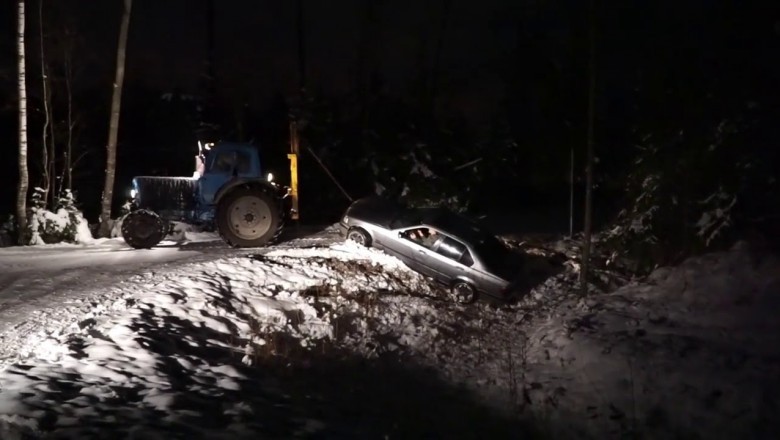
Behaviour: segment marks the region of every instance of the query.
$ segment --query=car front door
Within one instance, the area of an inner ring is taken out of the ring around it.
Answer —
[[[403,261],[407,266],[416,271],[428,276],[435,276],[435,271],[431,265],[430,258],[432,251],[425,246],[419,241],[412,238],[415,233],[422,233],[428,227],[413,227],[399,230],[398,230],[395,237],[389,237],[390,239],[384,242],[385,251],[395,256]]]

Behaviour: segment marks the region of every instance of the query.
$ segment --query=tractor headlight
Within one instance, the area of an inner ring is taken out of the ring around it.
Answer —
[[[266,178],[268,182],[273,182],[273,178],[274,178],[273,174],[269,172],[270,173],[268,173]]]
[[[137,193],[136,189],[132,188],[129,193],[130,194],[130,198],[135,199]]]

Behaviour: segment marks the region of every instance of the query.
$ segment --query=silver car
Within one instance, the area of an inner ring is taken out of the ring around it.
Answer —
[[[507,300],[514,296],[517,276],[520,272],[520,265],[516,256],[493,235],[475,221],[442,208],[411,209],[377,198],[366,198],[354,202],[347,210],[340,222],[341,233],[347,238],[365,246],[372,246],[398,258],[414,270],[447,286],[452,299],[461,304],[472,303],[482,294],[496,299]]]

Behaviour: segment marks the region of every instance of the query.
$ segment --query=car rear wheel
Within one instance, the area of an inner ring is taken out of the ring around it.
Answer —
[[[347,239],[353,241],[361,246],[370,247],[371,243],[371,239],[368,233],[364,230],[360,228],[353,228],[348,231],[347,235]]]
[[[469,304],[474,302],[477,298],[477,293],[475,288],[469,283],[465,281],[459,280],[454,282],[450,290],[450,298],[455,302],[459,304]]]

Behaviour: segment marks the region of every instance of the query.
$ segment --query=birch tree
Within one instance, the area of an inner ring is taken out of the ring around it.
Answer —
[[[19,150],[18,159],[19,177],[16,207],[18,238],[19,236],[19,244],[25,244],[25,240],[27,227],[27,214],[26,201],[29,183],[29,178],[27,164],[27,108],[26,85],[25,56],[25,5],[24,0],[19,0],[18,7],[17,45],[18,61],[18,81],[19,103]]]
[[[63,60],[65,90],[67,102],[66,114],[67,134],[64,156],[64,162],[62,172],[63,187],[68,190],[72,190],[73,167],[76,165],[73,159],[73,136],[76,123],[73,112],[73,75],[74,77],[72,57],[73,51],[73,46],[68,42],[63,49],[64,61]]]
[[[54,145],[54,129],[52,103],[50,85],[50,81],[44,47],[45,43],[45,39],[43,29],[43,0],[39,0],[38,19],[41,79],[42,101],[44,113],[44,122],[42,130],[41,164],[42,168],[43,188],[43,199],[44,203],[50,203],[50,209],[54,209],[55,199],[55,191],[53,183],[55,177],[53,172],[55,158]],[[51,201],[48,200],[51,194]]]
[[[110,223],[116,167],[116,156],[122,88],[124,78],[126,45],[132,4],[132,0],[123,0],[123,8],[117,50],[117,60],[112,99],[108,141],[107,146],[106,175],[101,204],[100,228],[99,235],[107,238],[110,234]]]

